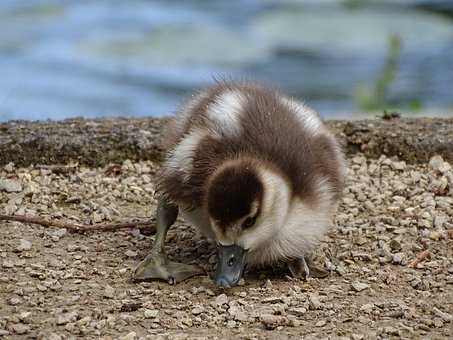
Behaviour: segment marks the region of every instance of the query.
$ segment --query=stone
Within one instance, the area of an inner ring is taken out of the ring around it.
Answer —
[[[233,320],[228,320],[227,323],[226,327],[229,328],[235,328],[237,326],[237,322]]]
[[[263,314],[265,315],[260,316],[260,320],[266,329],[271,330],[276,329],[276,328],[281,326],[285,326],[289,324],[289,320],[285,317],[277,315],[267,314]]]
[[[391,165],[390,165],[393,170],[397,170],[401,171],[406,169],[406,163],[403,161],[399,161],[401,162],[392,162]]]
[[[434,306],[432,312],[443,320],[443,321],[448,322],[452,322],[453,320],[453,316],[450,314],[446,312],[444,312],[439,309],[435,307]]]
[[[368,288],[369,288],[369,286],[368,284],[357,281],[356,281],[351,284],[352,289],[357,292],[360,292]]]
[[[74,252],[80,249],[80,246],[76,244],[71,243],[71,245],[70,243],[67,247],[67,251],[70,252]]]
[[[319,299],[319,297],[315,294],[311,294],[309,297],[309,303],[310,309],[317,310],[322,308],[322,304]]]
[[[13,172],[15,167],[14,168],[14,163],[12,162],[10,162],[4,166],[4,170],[9,173],[12,173]]]
[[[4,209],[4,213],[7,215],[13,215],[15,214],[17,210],[17,206],[14,204],[8,204]]]
[[[319,320],[321,321],[316,322],[315,327],[322,327],[326,325],[328,323],[324,320]]]
[[[444,326],[444,322],[440,319],[439,318],[435,318],[433,324],[434,322],[434,326],[437,328],[440,328]]]
[[[205,310],[203,306],[197,306],[195,307],[191,310],[192,315],[193,314],[194,315],[198,315],[204,312]]]
[[[181,323],[187,326],[187,327],[191,327],[193,326],[193,322],[192,319],[189,318],[185,318],[181,320]]]
[[[20,298],[16,297],[13,297],[9,299],[8,302],[9,305],[14,306],[18,305],[22,303],[22,300]]]
[[[402,253],[395,253],[394,255],[393,253],[393,257],[392,260],[394,264],[402,264],[404,258],[404,254]]]
[[[55,333],[51,333],[49,334],[44,337],[42,337],[42,339],[51,340],[63,340],[63,337],[59,334]]]
[[[288,310],[288,313],[300,317],[306,314],[307,310],[308,309],[301,307],[303,308],[292,308]]]
[[[451,170],[451,166],[447,161],[446,163],[440,155],[436,155],[431,158],[429,162],[429,167],[433,170],[437,171],[441,173],[445,173],[450,170]]]
[[[80,204],[82,200],[82,198],[78,196],[72,196],[68,198],[65,201],[65,203],[72,204]]]
[[[214,303],[219,306],[224,305],[222,304],[227,304],[228,302],[228,298],[226,294],[221,294],[219,295],[215,298]]]
[[[115,295],[115,291],[114,288],[108,285],[107,285],[104,290],[104,297],[112,299],[112,297],[113,299]]]
[[[128,170],[132,171],[134,170],[134,166],[131,160],[127,159],[123,162],[122,167],[124,170]]]
[[[384,326],[383,332],[387,334],[392,335],[398,336],[400,332],[399,331],[399,330],[392,326],[386,326],[385,328]]]
[[[158,310],[154,309],[145,309],[143,313],[145,318],[149,319],[152,318],[156,318],[158,316],[159,312]]]
[[[375,307],[375,304],[371,303],[367,303],[369,304],[362,305],[360,308],[360,310],[366,313],[370,313]]]
[[[264,303],[268,303],[272,304],[279,303],[283,302],[282,297],[278,296],[272,296],[270,297],[269,297],[262,299],[263,304]]]
[[[273,285],[272,284],[271,280],[267,279],[263,286],[263,288],[270,289],[271,289]]]
[[[394,239],[392,239],[389,244],[389,245],[393,252],[394,251],[400,251],[402,249],[401,244],[400,242]]]
[[[65,228],[59,228],[50,232],[50,235],[54,237],[60,238],[64,237],[67,233],[67,229]]]
[[[30,331],[30,327],[24,324],[20,323],[16,324],[11,325],[11,329],[17,334],[25,334],[29,332]]]
[[[16,250],[20,252],[30,250],[32,247],[32,243],[29,241],[24,239],[20,239],[19,241],[19,245],[17,246]]]
[[[30,322],[30,316],[33,314],[29,311],[24,311],[26,312],[22,312],[19,314],[19,318],[21,322],[28,323]]]
[[[136,252],[131,250],[127,250],[125,253],[125,254],[127,257],[131,257],[132,258],[137,256],[139,254]]]
[[[439,232],[437,231],[433,231],[429,232],[429,237],[430,239],[435,241],[439,240],[442,236],[443,235]]]
[[[136,332],[133,331],[123,336],[121,336],[120,335],[119,340],[136,340],[138,338]]]
[[[446,216],[442,215],[437,215],[435,216],[434,217],[434,227],[438,229],[442,228],[448,221],[448,218]]]
[[[59,325],[66,325],[67,323],[74,322],[77,320],[78,313],[75,311],[71,311],[73,312],[69,312],[58,314],[56,320],[56,324]]]
[[[4,179],[0,178],[0,191],[5,191],[9,193],[17,192],[21,192],[22,190],[22,184],[18,180],[10,179]]]
[[[14,262],[8,260],[4,260],[2,264],[2,267],[5,268],[13,268],[15,266]]]
[[[243,322],[248,320],[248,316],[247,315],[244,311],[242,307],[235,301],[233,301],[229,303],[229,307],[228,312],[233,318],[234,320]]]
[[[102,213],[94,212],[92,216],[92,219],[93,223],[99,223],[103,221],[104,219],[104,215]]]

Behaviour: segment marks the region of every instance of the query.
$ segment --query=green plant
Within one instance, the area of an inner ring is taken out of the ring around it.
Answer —
[[[402,43],[400,37],[396,34],[392,34],[389,38],[388,51],[384,65],[379,77],[378,76],[374,84],[371,88],[365,85],[359,85],[356,90],[356,100],[359,106],[363,110],[369,111],[382,110],[388,106],[387,100],[387,96],[389,88],[395,79],[398,71],[398,61],[400,57]]]
[[[348,9],[354,10],[360,8],[360,7],[365,5],[366,0],[343,0],[342,3],[343,6]]]

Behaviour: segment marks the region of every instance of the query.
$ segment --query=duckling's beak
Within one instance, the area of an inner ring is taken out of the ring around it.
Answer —
[[[237,285],[241,278],[245,267],[246,257],[247,253],[245,249],[237,245],[231,245],[227,246],[219,245],[218,250],[217,266],[214,281],[217,285],[221,287],[228,288]]]

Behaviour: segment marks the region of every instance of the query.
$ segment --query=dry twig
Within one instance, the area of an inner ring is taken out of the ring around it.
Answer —
[[[424,260],[430,256],[430,252],[427,250],[425,250],[423,251],[417,255],[417,256],[413,261],[408,264],[408,267],[412,268],[416,268],[417,265]]]
[[[91,225],[78,224],[76,223],[65,221],[51,220],[40,217],[20,215],[8,216],[10,215],[0,215],[0,221],[14,221],[24,223],[35,224],[51,228],[64,228],[71,232],[77,233],[81,233],[97,231],[104,232],[130,228],[143,227],[155,229],[155,222],[153,219],[137,220],[131,220],[113,223],[106,223]]]

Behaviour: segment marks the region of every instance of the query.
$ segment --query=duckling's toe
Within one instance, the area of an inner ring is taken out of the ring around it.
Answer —
[[[164,280],[171,284],[175,284],[194,276],[201,275],[205,273],[203,269],[199,267],[171,261],[167,258],[165,254],[159,253],[151,253],[139,264],[135,270],[133,278],[134,281],[157,280]]]
[[[329,275],[328,271],[318,266],[311,260],[307,258],[302,257],[289,262],[288,265],[289,270],[292,276],[296,278],[306,278],[304,279],[313,278],[324,278]]]

